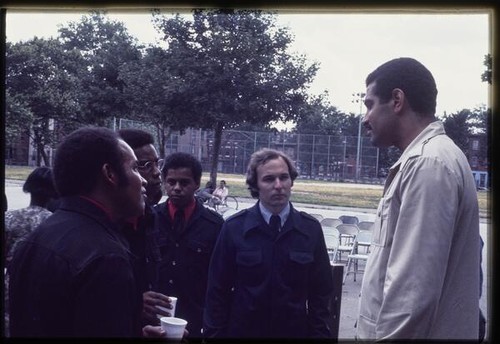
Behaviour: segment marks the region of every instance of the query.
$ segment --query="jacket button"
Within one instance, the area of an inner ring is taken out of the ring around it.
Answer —
[[[200,247],[199,249],[198,247],[197,252],[200,253],[201,251]]]
[[[176,264],[176,262],[174,261],[172,261],[172,265],[175,266]]]
[[[173,279],[169,280],[169,284],[173,284],[175,282],[172,280]]]

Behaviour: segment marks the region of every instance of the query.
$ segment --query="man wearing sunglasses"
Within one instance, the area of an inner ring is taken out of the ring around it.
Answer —
[[[161,306],[170,309],[170,301],[165,295],[152,291],[152,287],[157,277],[157,265],[160,260],[160,252],[158,247],[154,243],[152,237],[152,233],[154,222],[154,212],[153,208],[161,199],[163,195],[161,176],[161,169],[164,161],[160,158],[154,146],[154,139],[151,134],[143,130],[130,128],[119,130],[119,134],[127,144],[131,146],[138,160],[138,170],[142,177],[147,181],[146,192],[146,200],[145,215],[137,219],[131,219],[130,225],[125,232],[130,244],[131,250],[136,257],[135,264],[136,274],[140,280],[138,284],[143,292],[143,324],[158,325],[157,312],[163,313],[163,311],[157,309],[156,306]]]

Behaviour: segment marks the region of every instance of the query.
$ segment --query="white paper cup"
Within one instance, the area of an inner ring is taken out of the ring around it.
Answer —
[[[166,338],[172,339],[176,339],[181,340],[184,335],[184,331],[187,324],[187,321],[183,319],[174,317],[161,317],[160,320],[162,329],[166,332]]]
[[[157,308],[165,311],[170,313],[173,318],[175,315],[176,305],[177,301],[177,297],[169,296],[168,297],[170,298],[172,307],[174,308],[170,309],[160,306],[156,306]],[[163,315],[157,314],[157,317],[160,319],[165,316]]]

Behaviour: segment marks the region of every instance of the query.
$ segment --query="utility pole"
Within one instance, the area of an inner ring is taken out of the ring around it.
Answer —
[[[351,101],[354,103],[359,103],[360,107],[359,115],[358,132],[357,152],[356,159],[356,166],[355,181],[358,182],[360,175],[360,168],[361,134],[361,127],[363,115],[362,107],[363,105],[364,98],[366,94],[362,92],[357,92],[359,93],[354,93],[351,95],[355,98]]]

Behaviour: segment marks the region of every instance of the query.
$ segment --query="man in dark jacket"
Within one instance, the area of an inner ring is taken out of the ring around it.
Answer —
[[[121,231],[120,223],[131,216],[139,216],[143,213],[146,182],[138,172],[137,160],[131,148],[113,132],[107,129],[90,127],[77,130],[66,137],[57,149],[53,169],[55,185],[62,199],[59,209],[30,235],[17,249],[10,266],[10,289],[11,335],[17,337],[142,337],[139,319],[142,295],[138,292],[131,263],[128,245]]]
[[[138,170],[142,177],[147,181],[145,209],[144,215],[138,218],[133,218],[128,221],[128,226],[124,226],[124,233],[130,245],[130,249],[133,254],[132,258],[138,285],[143,294],[143,324],[159,325],[159,319],[157,313],[163,316],[170,314],[156,307],[160,306],[169,309],[170,305],[169,299],[164,295],[152,290],[153,284],[157,279],[157,264],[162,258],[153,237],[154,217],[154,207],[161,199],[163,195],[161,177],[161,169],[164,161],[159,156],[154,145],[154,137],[143,129],[127,128],[118,131],[121,138],[133,149],[138,161]]]
[[[227,219],[222,229],[210,263],[206,306],[204,316],[204,336],[216,338],[293,338],[298,339],[331,338],[329,302],[333,291],[333,283],[329,259],[321,227],[318,221],[310,215],[296,210],[289,201],[291,191],[297,172],[288,156],[277,150],[264,149],[254,153],[250,159],[246,181],[253,197],[259,199],[255,206],[240,212]]]
[[[208,275],[208,267],[213,248],[223,223],[222,217],[217,213],[203,206],[194,196],[195,192],[200,186],[202,171],[202,166],[196,158],[189,154],[178,152],[167,156],[163,165],[162,174],[163,183],[168,197],[167,201],[159,204],[156,208],[155,228],[157,232],[157,243],[161,253],[162,260],[159,267],[157,285],[152,289],[165,295],[177,297],[175,315],[188,321],[187,328],[190,338],[198,339],[202,337],[202,321]]]

